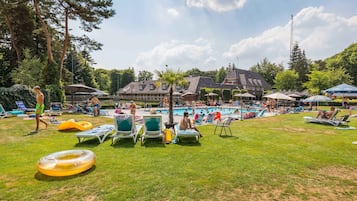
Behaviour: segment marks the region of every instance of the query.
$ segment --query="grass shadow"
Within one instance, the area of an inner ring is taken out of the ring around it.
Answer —
[[[81,142],[76,143],[74,146],[75,147],[90,147],[92,148],[97,146],[101,144],[97,138],[93,138],[91,139],[85,140]]]
[[[141,145],[144,146],[147,148],[154,147],[165,147],[165,144],[162,143],[162,139],[156,138],[152,139],[148,138],[149,139],[145,139],[144,143]]]
[[[31,131],[27,133],[22,136],[31,136],[39,133],[37,132],[39,131]]]
[[[224,135],[219,135],[220,138],[234,138],[239,139],[239,137],[238,136]]]
[[[136,143],[137,143],[137,141],[134,145],[133,140],[132,138],[122,138],[124,139],[117,140],[114,145],[110,145],[114,148],[134,148]]]
[[[197,139],[191,138],[180,138],[178,142],[176,143],[177,145],[186,146],[201,146],[200,140],[198,143],[196,140]]]
[[[41,181],[51,182],[56,181],[63,181],[73,179],[78,177],[82,177],[87,175],[94,171],[96,169],[96,165],[93,165],[91,168],[81,173],[73,175],[67,176],[50,176],[40,173],[42,172],[37,171],[34,176],[35,179]]]

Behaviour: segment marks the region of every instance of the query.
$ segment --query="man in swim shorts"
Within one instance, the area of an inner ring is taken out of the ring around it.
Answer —
[[[44,94],[40,91],[40,87],[39,86],[35,86],[33,89],[36,94],[36,128],[35,132],[38,132],[39,128],[39,122],[41,122],[46,125],[46,127],[47,129],[48,125],[44,120],[40,119],[40,115],[43,114],[44,110]]]
[[[91,100],[91,104],[93,107],[93,115],[95,116],[99,116],[100,110],[99,112],[100,106],[100,101],[96,96],[92,96]]]

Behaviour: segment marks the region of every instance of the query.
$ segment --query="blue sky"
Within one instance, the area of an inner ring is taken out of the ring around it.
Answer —
[[[95,68],[116,69],[125,69],[133,66],[137,74],[141,70],[151,71],[164,69],[166,64],[171,68],[185,71],[194,67],[204,71],[216,69],[234,62],[238,68],[248,69],[265,58],[272,62],[286,66],[289,59],[291,14],[294,15],[294,39],[306,53],[309,59],[323,59],[339,52],[351,44],[357,42],[357,5],[356,0],[212,0],[113,0],[116,13],[114,17],[103,21],[101,29],[88,34],[104,45],[101,51],[93,52],[92,55],[96,63]]]

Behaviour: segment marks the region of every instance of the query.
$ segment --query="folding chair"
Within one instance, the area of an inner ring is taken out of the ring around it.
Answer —
[[[224,130],[226,135],[227,135],[226,128],[228,128],[230,132],[231,137],[232,135],[232,131],[231,133],[230,125],[233,119],[232,117],[227,117],[227,118],[221,121],[222,122],[217,122],[216,125],[214,132],[215,135],[216,133],[216,129],[220,127],[221,128],[220,135],[220,136],[222,135],[222,131]]]

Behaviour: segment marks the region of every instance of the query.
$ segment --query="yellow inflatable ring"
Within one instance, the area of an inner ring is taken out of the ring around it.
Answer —
[[[95,155],[92,151],[86,150],[66,150],[64,151],[56,152],[43,157],[38,161],[37,167],[38,171],[45,175],[52,176],[68,176],[77,174],[85,171],[91,168],[95,163],[96,159]]]

